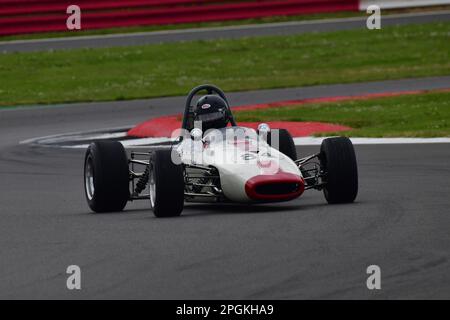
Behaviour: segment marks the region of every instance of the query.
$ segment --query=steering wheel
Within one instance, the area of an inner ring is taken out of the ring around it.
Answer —
[[[221,97],[225,101],[230,122],[233,127],[237,125],[234,119],[230,109],[228,101],[223,91],[219,88],[213,85],[208,84],[204,84],[196,87],[192,89],[187,97],[185,106],[185,110],[183,118],[182,129],[188,129],[188,119],[190,114],[190,110],[193,108],[192,101],[195,95],[202,91],[206,91],[208,95],[209,94],[215,94]]]

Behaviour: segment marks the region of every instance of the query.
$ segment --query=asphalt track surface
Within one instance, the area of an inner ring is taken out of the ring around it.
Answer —
[[[25,52],[47,50],[59,50],[64,49],[109,47],[141,45],[169,42],[190,41],[196,40],[233,39],[245,37],[266,36],[297,34],[312,32],[323,32],[366,28],[366,21],[368,16],[363,13],[361,17],[293,22],[272,23],[252,25],[192,29],[150,32],[91,36],[45,39],[8,41],[0,42],[0,52]],[[382,16],[382,27],[396,25],[412,24],[434,22],[450,22],[450,11],[443,11],[386,15]]]
[[[309,191],[295,201],[272,205],[188,205],[180,218],[154,219],[147,201],[130,203],[123,213],[91,214],[84,199],[82,182],[83,150],[71,150],[18,144],[21,140],[43,135],[133,124],[148,117],[179,112],[184,104],[181,97],[119,103],[76,104],[71,106],[23,108],[0,111],[0,298],[64,299],[105,298],[255,299],[426,298],[450,298],[449,209],[450,148],[448,144],[356,146],[360,177],[360,190],[356,203],[347,205],[327,205],[321,192]],[[231,104],[259,103],[294,98],[406,90],[448,87],[449,77],[418,79],[230,94]],[[82,291],[66,290],[66,267],[73,264],[80,265],[82,272]],[[370,292],[366,287],[366,268],[373,264],[381,266],[382,290]],[[305,155],[317,151],[319,147],[299,147],[299,155]]]

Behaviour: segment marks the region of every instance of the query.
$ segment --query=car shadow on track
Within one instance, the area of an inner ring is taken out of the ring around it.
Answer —
[[[287,205],[265,204],[186,204],[182,217],[202,216],[224,214],[237,215],[258,214],[287,212],[299,212],[312,207],[321,207],[325,204],[309,205]]]
[[[288,205],[284,204],[250,204],[216,203],[186,203],[181,216],[176,217],[162,218],[165,219],[176,219],[193,217],[217,215],[237,215],[260,214],[295,213],[305,213],[317,210],[328,209],[344,206],[357,206],[361,204],[359,201],[351,204],[346,204],[330,205],[325,202],[312,203],[292,204]],[[143,214],[150,218],[156,218],[150,208],[127,208],[123,211],[117,212],[101,213],[95,214],[91,212],[85,212],[86,215],[104,216],[115,215],[132,215]]]

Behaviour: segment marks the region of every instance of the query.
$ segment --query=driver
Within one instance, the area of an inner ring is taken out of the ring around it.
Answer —
[[[194,122],[201,122],[201,128],[203,132],[205,132],[210,129],[218,129],[223,128],[227,126],[230,119],[228,115],[226,102],[220,97],[216,95],[205,95],[198,100],[197,105],[194,112]]]

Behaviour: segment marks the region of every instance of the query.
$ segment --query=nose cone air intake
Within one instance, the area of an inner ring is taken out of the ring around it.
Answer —
[[[245,183],[245,190],[248,197],[253,200],[262,201],[286,201],[294,199],[300,196],[304,192],[305,184],[304,180],[300,176],[290,173],[282,172],[270,175],[258,175],[251,178]]]

